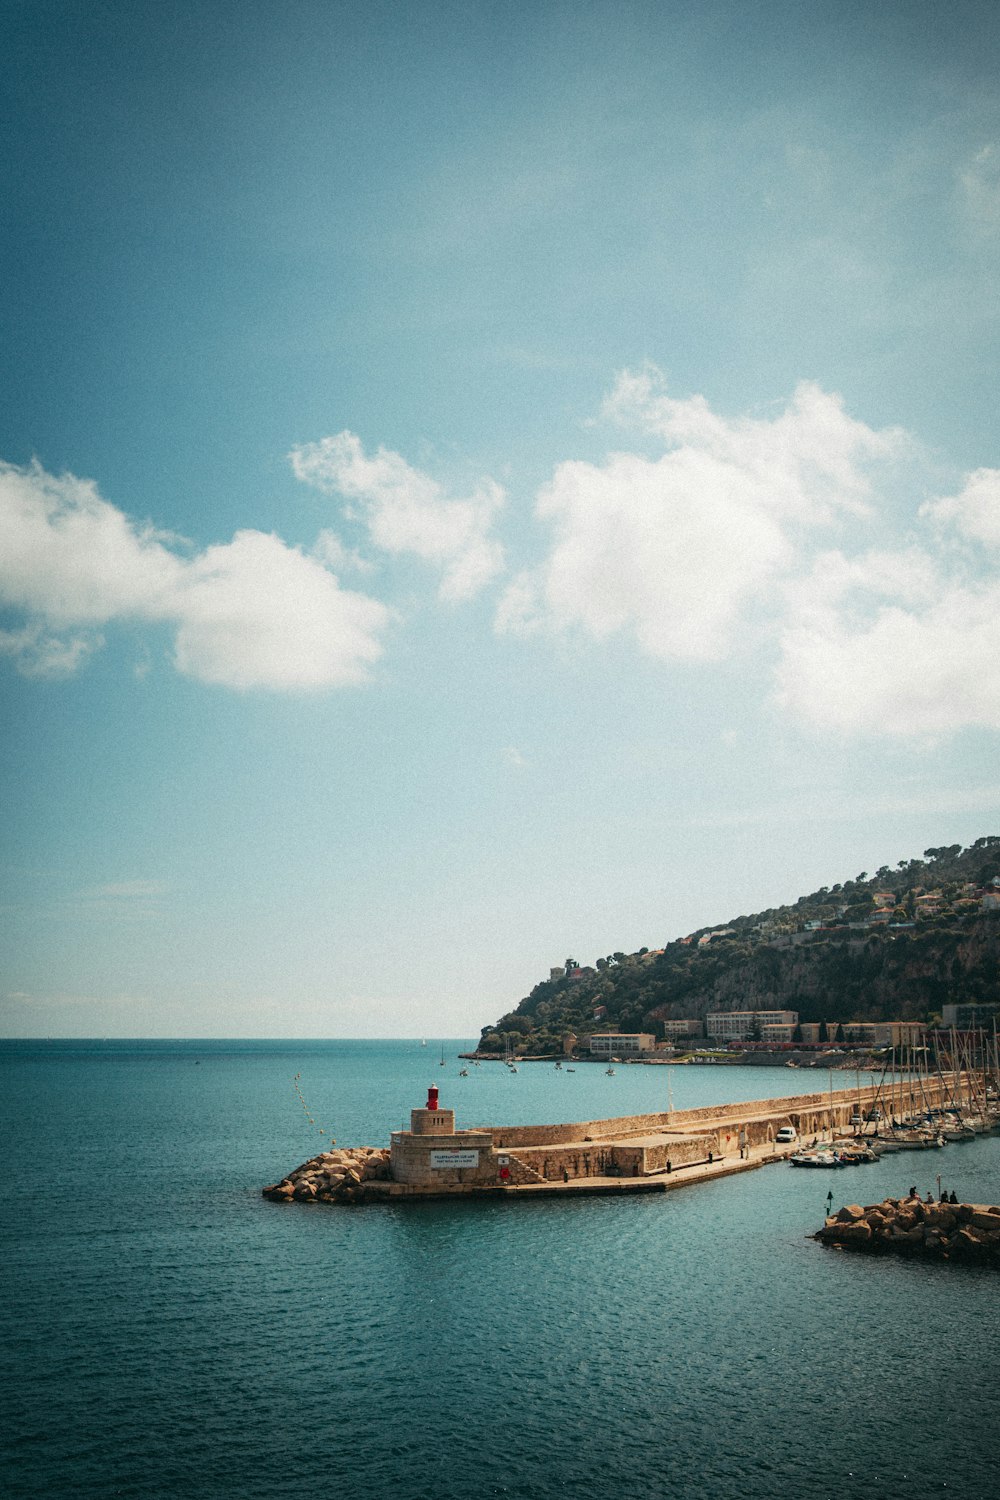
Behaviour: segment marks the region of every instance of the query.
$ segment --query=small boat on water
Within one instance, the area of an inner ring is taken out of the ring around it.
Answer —
[[[830,1169],[843,1167],[846,1163],[841,1160],[838,1154],[831,1151],[804,1151],[792,1154],[789,1158],[790,1165],[794,1167],[820,1169]]]
[[[836,1151],[844,1165],[856,1165],[875,1162],[879,1159],[877,1153],[869,1147],[851,1143],[836,1147]]]
[[[610,1066],[606,1070],[606,1076],[615,1076],[615,1069]]]
[[[895,1144],[896,1149],[907,1150],[914,1150],[935,1149],[944,1145],[944,1138],[938,1133],[916,1130],[894,1131],[892,1139]]]

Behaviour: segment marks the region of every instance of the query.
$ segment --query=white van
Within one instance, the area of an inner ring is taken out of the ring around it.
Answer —
[[[775,1139],[777,1144],[794,1143],[798,1138],[796,1129],[790,1125],[786,1125],[779,1129]]]

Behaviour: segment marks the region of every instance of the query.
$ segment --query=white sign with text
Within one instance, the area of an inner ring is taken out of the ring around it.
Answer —
[[[479,1150],[432,1150],[430,1154],[430,1162],[432,1169],[476,1168],[479,1164]]]

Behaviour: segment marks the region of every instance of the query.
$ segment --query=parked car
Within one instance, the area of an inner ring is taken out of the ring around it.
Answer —
[[[776,1137],[776,1143],[794,1143],[798,1138],[796,1129],[790,1125],[779,1128]]]

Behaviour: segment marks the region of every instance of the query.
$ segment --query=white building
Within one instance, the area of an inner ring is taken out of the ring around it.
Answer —
[[[655,1038],[653,1034],[645,1033],[628,1034],[616,1033],[593,1033],[590,1039],[590,1047],[591,1055],[606,1058],[615,1057],[622,1058],[636,1056],[655,1050]]]
[[[670,1041],[680,1038],[699,1037],[703,1035],[703,1022],[698,1018],[691,1019],[671,1019],[663,1022],[665,1038]]]
[[[750,1040],[758,1030],[762,1040],[766,1037],[766,1028],[770,1026],[794,1028],[798,1023],[798,1013],[786,1010],[750,1011],[713,1013],[706,1016],[706,1034],[717,1041]]]

